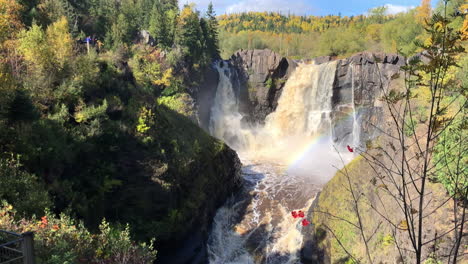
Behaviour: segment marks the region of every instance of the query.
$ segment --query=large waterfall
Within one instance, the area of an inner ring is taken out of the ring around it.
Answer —
[[[219,81],[214,104],[211,110],[211,117],[209,126],[210,132],[213,136],[223,140],[236,149],[244,149],[249,146],[252,135],[251,131],[242,127],[242,116],[238,110],[238,100],[231,81],[231,72],[227,63],[222,63],[222,65],[217,67],[219,74]]]
[[[274,133],[276,138],[281,138],[289,136],[310,136],[322,132],[327,133],[330,129],[330,117],[331,107],[332,87],[335,75],[336,65],[335,61],[327,64],[321,65],[308,64],[301,65],[287,83],[283,93],[279,100],[277,110],[267,117],[265,129]]]
[[[344,152],[338,155],[338,149],[333,146],[331,114],[332,108],[332,90],[336,68],[336,61],[320,65],[300,64],[285,85],[276,110],[267,117],[263,127],[249,127],[242,122],[243,117],[238,108],[238,100],[231,81],[231,72],[226,62],[217,68],[220,78],[214,104],[211,110],[210,130],[211,134],[223,140],[238,152],[243,164],[243,174],[245,182],[244,191],[226,203],[216,214],[208,245],[210,263],[300,263],[299,253],[302,246],[301,222],[289,216],[292,210],[308,210],[323,183],[330,179],[339,167],[352,158],[352,154]],[[357,136],[353,136],[348,144],[352,144]]]

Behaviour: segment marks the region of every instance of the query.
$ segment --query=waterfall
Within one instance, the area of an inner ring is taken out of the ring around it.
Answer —
[[[300,252],[302,245],[302,227],[299,220],[292,218],[290,214],[292,210],[308,210],[320,189],[322,184],[329,180],[343,164],[341,158],[346,162],[354,156],[347,152],[340,153],[341,159],[333,146],[332,133],[334,125],[331,120],[333,87],[337,65],[335,61],[318,65],[300,64],[292,74],[284,86],[276,111],[267,116],[263,127],[249,127],[243,124],[243,117],[239,110],[239,103],[231,81],[232,74],[226,62],[217,67],[220,79],[211,112],[209,128],[212,135],[223,140],[238,152],[243,164],[244,190],[220,209],[215,217],[208,244],[209,259],[211,264],[232,263],[300,263]],[[354,119],[354,125],[359,121]]]
[[[280,138],[293,135],[310,136],[320,133],[328,133],[331,125],[330,118],[330,113],[332,109],[331,99],[332,97],[332,87],[335,75],[336,67],[336,62],[330,62],[330,63],[318,65],[310,64],[301,64],[285,85],[283,92],[278,102],[278,106],[276,111],[267,116],[265,129],[275,132],[275,137]]]
[[[354,65],[350,65],[349,67],[351,72],[352,83],[351,92],[351,103],[353,121],[352,136],[352,143],[351,143],[353,147],[359,147],[360,145],[360,125],[358,113],[356,110],[355,95],[355,88],[356,90],[355,81],[355,74]]]
[[[231,71],[227,62],[221,62],[222,66],[216,65],[217,70],[219,74],[219,81],[215,97],[214,104],[211,109],[209,128],[211,135],[223,140],[229,145],[235,149],[243,149],[250,145],[252,135],[251,131],[242,127],[242,120],[243,116],[239,113],[238,106],[238,100],[231,81]]]
[[[243,117],[239,112],[238,100],[231,81],[231,72],[227,63],[216,66],[219,74],[219,81],[211,114],[209,128],[212,135],[223,140],[229,145],[238,151],[253,152],[275,152],[275,148],[279,151],[284,150],[276,147],[297,141],[295,145],[304,143],[293,139],[309,140],[319,134],[330,135],[331,125],[330,115],[332,108],[331,102],[332,94],[332,89],[336,68],[336,61],[319,65],[301,63],[286,83],[279,101],[276,111],[266,117],[265,127],[259,129],[249,128],[242,124]]]

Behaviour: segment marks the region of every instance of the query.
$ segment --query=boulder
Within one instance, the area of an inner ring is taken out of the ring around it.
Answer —
[[[157,45],[156,44],[155,40],[150,34],[147,30],[141,30],[139,33],[139,40],[141,43],[153,46]]]

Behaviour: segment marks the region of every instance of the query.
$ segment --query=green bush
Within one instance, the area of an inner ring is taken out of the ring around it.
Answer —
[[[453,121],[442,133],[439,137],[439,139],[434,148],[434,162],[436,165],[436,180],[442,183],[449,193],[459,199],[466,199],[466,191],[468,187],[467,167],[468,159],[467,139],[468,133],[468,122],[466,118],[466,113],[463,112],[456,117]]]
[[[51,206],[51,201],[43,183],[38,180],[36,176],[29,173],[23,170],[19,155],[7,154],[5,158],[0,157],[0,200],[5,200],[14,205],[15,207],[21,215],[30,215],[42,213],[45,208]]]
[[[413,135],[416,126],[416,122],[414,117],[412,118],[408,115],[405,121],[404,127],[403,130],[405,136],[409,137]]]
[[[186,93],[180,93],[182,94],[178,94],[171,96],[163,96],[157,99],[159,105],[160,104],[161,104],[178,113],[188,117],[192,116],[194,114],[194,110],[192,106],[192,104],[191,97]]]
[[[152,263],[156,258],[156,252],[153,248],[153,240],[148,244],[142,243],[138,244],[133,241],[130,236],[130,229],[128,225],[124,228],[112,227],[104,219],[99,228],[99,234],[91,234],[84,226],[82,222],[75,221],[70,217],[63,213],[57,218],[48,210],[40,220],[25,218],[16,221],[16,211],[10,204],[4,203],[0,207],[0,229],[8,230],[19,233],[30,231],[34,232],[35,252],[37,262],[47,264],[82,263],[128,263],[143,264]]]

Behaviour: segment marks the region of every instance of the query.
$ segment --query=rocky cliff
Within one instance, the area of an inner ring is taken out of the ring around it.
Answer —
[[[210,227],[217,209],[225,202],[227,198],[241,186],[240,161],[234,150],[205,133],[190,120],[166,108],[160,106],[157,113],[160,126],[156,140],[166,156],[171,155],[171,159],[167,158],[161,158],[149,149],[141,154],[142,158],[133,170],[141,173],[133,173],[129,180],[128,186],[119,193],[119,197],[126,197],[125,201],[134,205],[120,209],[119,214],[122,222],[137,222],[133,225],[138,233],[146,233],[157,238],[156,244],[159,252],[157,263],[181,264],[186,263],[206,263],[206,243]],[[156,235],[150,231],[158,232]]]
[[[383,89],[388,86],[391,80],[397,77],[400,67],[405,64],[405,58],[399,55],[379,53],[362,52],[347,58],[338,60],[333,88],[331,117],[333,126],[332,131],[334,142],[349,141],[354,121],[360,123],[359,132],[361,144],[378,135],[377,129],[372,125],[382,116],[382,106],[379,100]],[[266,116],[275,110],[284,85],[300,62],[294,61],[284,57],[270,50],[239,50],[231,57],[229,61],[221,62],[230,64],[232,83],[239,102],[239,111],[244,117],[246,123],[255,124],[262,124]],[[210,109],[215,96],[218,79],[217,71],[213,68],[206,71],[205,83],[198,94],[200,122],[203,127],[208,129]],[[300,63],[308,63],[323,64],[334,59],[329,56],[324,56],[308,61],[304,61]],[[357,120],[350,118],[355,110]]]
[[[268,49],[263,50],[239,50],[230,58],[230,62],[236,70],[238,79],[239,86],[240,112],[247,117],[250,122],[262,123],[267,115],[275,110],[283,87],[286,81],[296,67],[297,63],[274,52]]]
[[[358,133],[360,137],[361,144],[378,135],[378,128],[375,126],[381,118],[383,113],[381,101],[379,99],[382,95],[383,90],[389,86],[391,80],[397,77],[401,66],[405,65],[405,58],[398,55],[379,53],[362,52],[338,61],[335,79],[333,87],[332,106],[332,122],[333,126],[332,135],[335,142],[343,141],[350,142],[348,138],[353,130],[353,119],[350,115],[355,111],[356,121],[360,124]]]

